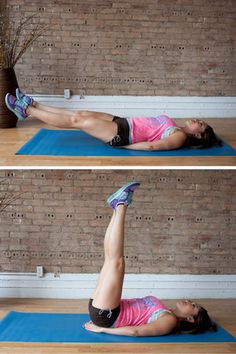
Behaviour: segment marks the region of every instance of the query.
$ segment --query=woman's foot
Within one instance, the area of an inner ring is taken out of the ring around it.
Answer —
[[[25,95],[18,87],[16,90],[16,97],[18,100],[22,100],[25,104],[29,106],[33,105],[33,98],[31,96]]]
[[[21,100],[19,100],[14,96],[9,93],[5,96],[5,101],[7,108],[15,114],[19,120],[25,120],[28,116],[28,114],[26,112],[27,107],[28,109],[28,104]]]
[[[107,203],[114,209],[116,209],[117,206],[122,204],[127,206],[131,204],[132,202],[132,198],[133,192],[140,184],[139,182],[133,181],[127,183],[120,188],[107,199]]]

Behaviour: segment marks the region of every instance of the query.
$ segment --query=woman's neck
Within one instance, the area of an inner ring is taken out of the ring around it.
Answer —
[[[182,127],[181,126],[179,127],[186,135],[190,135],[189,134],[188,130],[186,126]]]
[[[180,320],[184,318],[182,317],[180,312],[179,312],[177,308],[173,308],[175,309],[171,309],[172,313],[175,315],[178,320]]]

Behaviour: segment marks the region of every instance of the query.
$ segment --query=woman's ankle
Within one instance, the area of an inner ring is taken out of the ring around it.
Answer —
[[[25,110],[28,115],[31,115],[32,114],[31,110],[32,106],[28,106]]]
[[[121,203],[117,205],[115,209],[116,211],[121,212],[126,212],[126,211],[128,207],[128,205]]]

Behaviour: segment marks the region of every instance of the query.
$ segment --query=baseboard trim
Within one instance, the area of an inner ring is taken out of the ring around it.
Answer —
[[[165,299],[180,298],[236,298],[236,275],[172,275],[140,274],[127,274],[125,277],[123,294],[122,296],[128,298],[145,296],[149,294]],[[95,286],[98,274],[59,274],[47,273],[43,278],[38,278],[35,273],[0,273],[0,297],[19,298],[47,298],[70,299],[76,299],[89,298]]]
[[[166,114],[173,118],[190,118],[194,117],[199,118],[236,118],[236,97],[195,97],[189,96],[185,97],[181,96],[102,96],[85,96],[73,95],[70,99],[66,99],[63,95],[33,95],[34,99],[46,105],[50,105],[68,109],[88,110],[108,113],[124,117],[129,116],[155,116],[161,114]]]

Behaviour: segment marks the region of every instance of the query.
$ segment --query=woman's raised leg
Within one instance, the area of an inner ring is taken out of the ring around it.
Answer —
[[[111,141],[117,134],[118,130],[118,126],[113,120],[113,116],[109,114],[89,111],[71,111],[60,109],[51,109],[49,112],[49,107],[44,106],[44,109],[40,109],[40,105],[34,104],[32,98],[24,95],[19,98],[17,98],[9,93],[5,97],[6,106],[21,120],[25,120],[30,115],[48,124],[61,128],[72,128],[79,129],[105,142]]]
[[[125,268],[124,257],[123,258],[124,252],[124,228],[125,218],[127,206],[123,205],[119,205],[113,213],[110,226],[107,231],[105,236],[104,243],[105,260],[99,278],[97,286],[92,296],[93,300],[93,306],[102,309],[113,309],[117,307],[120,302],[123,285],[124,273]]]
[[[114,309],[119,305],[121,297],[123,285],[125,267],[124,256],[124,239],[125,219],[127,208],[131,202],[133,191],[139,184],[138,182],[131,182],[124,186],[108,199],[109,204],[114,208],[114,212],[107,229],[104,240],[104,249],[105,257],[104,264],[100,273],[96,288],[92,296],[94,306],[101,309]]]
[[[117,133],[118,128],[116,123],[113,120],[113,116],[109,114],[89,111],[67,111],[61,110],[60,114],[39,109],[33,106],[30,106],[26,109],[26,113],[46,123],[57,127],[64,128],[72,128],[79,129],[105,142],[111,141]]]

